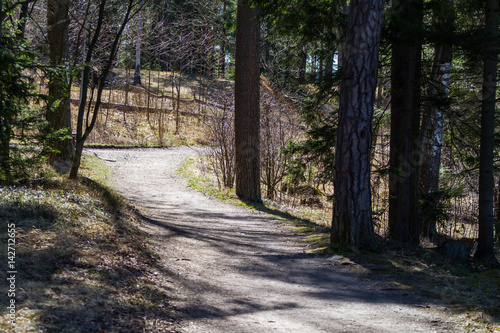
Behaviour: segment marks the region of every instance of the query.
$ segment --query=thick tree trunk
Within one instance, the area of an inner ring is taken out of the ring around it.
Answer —
[[[257,19],[257,9],[251,8],[246,0],[238,0],[237,15],[235,74],[235,136],[236,158],[235,170],[236,176],[236,193],[242,200],[261,201],[260,176],[260,90],[259,37],[259,23]]]
[[[60,68],[56,73],[51,75],[49,83],[49,105],[54,106],[48,109],[46,117],[48,122],[49,131],[54,132],[66,129],[69,137],[63,140],[55,138],[50,138],[47,143],[51,150],[55,148],[56,152],[49,152],[49,162],[62,161],[70,161],[73,154],[73,147],[72,140],[70,136],[71,132],[70,93],[68,74]],[[69,29],[69,10],[70,0],[47,0],[47,14],[49,49],[50,65],[54,67],[63,65],[68,61],[69,49],[68,35]],[[58,106],[53,104],[59,101]]]
[[[352,0],[345,45],[345,61],[342,70],[342,77],[340,95],[339,120],[335,159],[334,202],[331,243],[343,246],[349,246],[360,249],[372,249],[376,248],[372,220],[370,178],[370,155],[372,135],[372,125],[375,91],[377,83],[377,74],[378,52],[383,18],[384,0]]]
[[[493,222],[493,191],[494,177],[493,172],[494,150],[495,108],[496,96],[497,72],[499,9],[499,0],[486,0],[485,17],[485,28],[488,35],[489,39],[485,46],[484,54],[483,77],[483,91],[481,113],[480,165],[479,178],[479,228],[478,249],[475,258],[499,264],[495,260],[494,247]]]
[[[419,106],[420,84],[419,80],[421,51],[421,45],[419,41],[418,32],[422,20],[421,9],[421,0],[403,0],[394,3],[395,8],[406,23],[414,28],[406,30],[399,26],[397,31],[401,31],[392,44],[391,89],[391,127],[390,150],[389,201],[389,237],[394,240],[406,245],[415,246],[419,245],[419,238],[420,230],[418,214],[419,203],[418,190],[419,168],[421,161],[418,145],[419,127]]]
[[[421,142],[421,146],[423,150],[420,185],[422,195],[428,204],[426,206],[427,212],[422,212],[421,217],[421,222],[423,235],[432,239],[437,235],[436,221],[435,214],[439,198],[436,194],[439,189],[439,176],[441,161],[441,153],[444,122],[444,117],[447,107],[448,89],[451,72],[452,50],[452,45],[436,45],[435,50],[434,61],[433,65],[429,92],[431,104],[422,121]]]

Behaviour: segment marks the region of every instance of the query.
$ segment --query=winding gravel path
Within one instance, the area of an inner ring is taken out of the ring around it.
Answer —
[[[305,237],[266,214],[221,203],[187,187],[186,182],[174,173],[184,158],[198,153],[195,148],[182,147],[165,149],[91,150],[99,157],[110,162],[114,167],[113,183],[116,189],[143,210],[146,221],[145,228],[150,234],[153,245],[161,257],[162,273],[168,276],[162,287],[172,296],[171,302],[179,310],[182,318],[182,332],[418,332],[461,332],[461,328],[448,321],[443,313],[426,309],[429,301],[411,292],[391,289],[381,280],[372,275],[356,273],[350,266],[322,257],[305,254]]]

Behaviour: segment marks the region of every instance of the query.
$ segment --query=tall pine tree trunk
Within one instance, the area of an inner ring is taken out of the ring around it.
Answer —
[[[261,201],[260,176],[260,93],[259,34],[259,23],[257,19],[258,10],[250,6],[247,0],[238,0],[237,13],[236,46],[235,71],[235,136],[236,158],[235,168],[236,180],[236,193],[242,200]]]
[[[493,170],[494,144],[495,114],[498,46],[499,4],[499,0],[486,0],[485,17],[485,28],[488,39],[484,51],[483,78],[483,91],[481,111],[480,165],[479,176],[479,228],[478,249],[476,254],[476,258],[498,264],[495,259],[494,248],[493,221],[493,193],[494,179]]]
[[[50,65],[54,67],[60,67],[57,71],[51,75],[49,83],[49,106],[46,116],[48,124],[49,138],[47,142],[49,150],[49,162],[64,161],[70,161],[73,154],[73,147],[72,140],[70,136],[71,132],[70,94],[69,79],[67,72],[61,66],[68,62],[69,48],[69,41],[68,37],[69,29],[69,10],[70,0],[47,0],[47,12],[48,32]],[[49,134],[66,129],[66,138],[62,140]]]
[[[375,91],[377,84],[377,72],[379,44],[383,19],[384,0],[352,0],[347,30],[345,48],[345,61],[342,68],[342,78],[340,92],[339,122],[336,146],[334,190],[334,202],[331,243],[336,245],[352,247],[362,249],[372,249],[376,248],[372,219],[370,176],[370,157],[372,134],[372,125]]]
[[[419,39],[419,33],[422,20],[422,0],[402,0],[393,4],[397,17],[392,19],[392,23],[400,22],[393,27],[399,34],[393,38],[392,47],[391,86],[391,123],[389,193],[389,237],[394,240],[406,245],[415,246],[419,244],[420,227],[419,222],[419,205],[418,186],[420,158],[420,150],[418,146],[419,128],[420,79],[419,78],[421,58],[421,45]]]

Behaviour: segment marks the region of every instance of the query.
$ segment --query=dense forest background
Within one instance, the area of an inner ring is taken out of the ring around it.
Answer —
[[[314,0],[274,1],[224,1],[130,0],[52,0],[10,1],[0,1],[0,180],[3,184],[28,183],[41,176],[47,163],[77,179],[84,145],[140,146],[201,145],[209,147],[201,168],[223,191],[235,188],[239,196],[283,209],[305,212],[329,226],[333,222],[331,245],[335,248],[375,249],[379,239],[388,239],[405,246],[454,244],[448,254],[454,261],[474,256],[494,264],[500,212],[499,139],[496,84],[498,49],[498,1],[450,0],[397,0],[368,7],[365,1]],[[245,97],[253,95],[253,116],[235,121]],[[244,148],[236,141],[244,128],[254,128],[256,143]],[[250,28],[237,33],[237,15],[240,8],[246,8]],[[247,71],[258,75],[252,87],[241,75]],[[253,185],[237,180],[255,167],[249,175]],[[250,58],[243,69],[237,69],[245,54]],[[379,14],[363,20],[361,14]],[[252,193],[241,188],[255,186]],[[250,43],[259,40],[253,51]],[[249,52],[237,52],[248,46]]]

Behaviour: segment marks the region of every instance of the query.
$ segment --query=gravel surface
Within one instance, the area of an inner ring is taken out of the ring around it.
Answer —
[[[158,281],[172,297],[171,302],[181,315],[180,330],[184,332],[458,332],[465,331],[452,322],[445,311],[436,311],[441,307],[411,291],[388,287],[387,283],[373,275],[356,272],[352,267],[332,258],[307,254],[305,236],[270,216],[260,212],[221,203],[187,187],[187,183],[175,173],[184,158],[200,153],[196,148],[180,147],[164,149],[97,149],[88,151],[109,162],[114,168],[112,183],[117,190],[142,210],[146,222],[143,227],[151,235],[151,242],[161,258],[162,276],[167,277]]]

